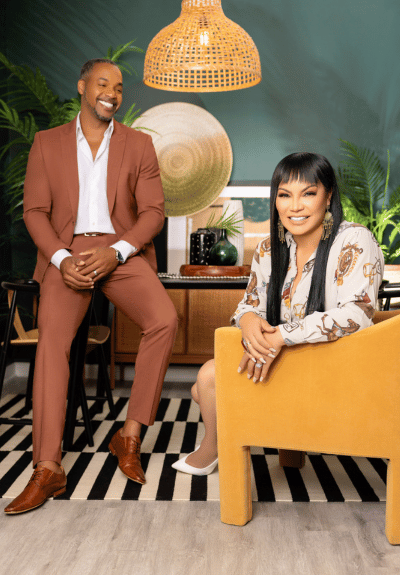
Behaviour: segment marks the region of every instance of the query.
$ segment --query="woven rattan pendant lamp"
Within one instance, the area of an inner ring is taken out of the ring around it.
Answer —
[[[193,92],[208,92],[227,91],[251,87],[261,82],[261,67],[258,51],[251,37],[238,25],[225,16],[221,4],[221,0],[183,0],[181,13],[178,19],[163,29],[153,38],[146,52],[144,68],[144,83],[151,87],[170,91]]]

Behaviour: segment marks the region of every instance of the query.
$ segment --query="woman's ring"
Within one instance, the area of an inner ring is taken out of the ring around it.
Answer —
[[[97,275],[97,270],[94,270],[94,275],[97,276],[98,274]]]
[[[247,350],[248,352],[248,344],[243,338],[241,341],[242,345],[246,352]]]
[[[259,362],[255,364],[255,367],[260,368],[262,367],[262,363]]]

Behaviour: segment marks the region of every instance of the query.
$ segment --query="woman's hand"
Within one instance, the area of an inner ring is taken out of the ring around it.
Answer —
[[[257,358],[249,352],[245,352],[238,367],[238,372],[243,372],[247,368],[247,375],[249,379],[252,378],[254,382],[260,381],[261,382],[266,378],[270,367],[284,345],[284,341],[278,328],[274,333],[264,333],[263,338],[264,336],[265,343],[268,347],[269,353],[265,355],[258,355]]]
[[[262,356],[268,355],[270,352],[270,346],[264,336],[267,334],[272,334],[276,332],[276,328],[272,326],[265,320],[261,318],[252,312],[248,312],[240,318],[240,325],[242,332],[242,340],[244,348],[249,354],[251,356],[258,360]]]

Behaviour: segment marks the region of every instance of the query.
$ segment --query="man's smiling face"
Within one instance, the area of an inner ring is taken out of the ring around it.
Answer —
[[[112,64],[106,63],[96,63],[86,77],[78,81],[78,92],[82,95],[81,103],[82,109],[86,109],[97,119],[104,122],[109,122],[120,107],[122,102],[122,74],[118,67]]]

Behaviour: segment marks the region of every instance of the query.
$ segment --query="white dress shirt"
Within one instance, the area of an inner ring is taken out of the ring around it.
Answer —
[[[329,253],[326,269],[325,298],[325,312],[313,312],[305,317],[305,313],[315,261],[316,251],[312,254],[303,268],[301,278],[294,293],[292,293],[292,286],[297,273],[296,255],[297,245],[291,233],[286,231],[286,239],[290,252],[289,266],[282,290],[279,330],[287,345],[332,341],[372,325],[372,320],[376,306],[379,287],[381,283],[384,266],[383,254],[373,234],[365,227],[355,223],[342,221]],[[271,269],[271,252],[269,236],[260,242],[254,254],[250,279],[244,297],[231,320],[232,324],[240,327],[240,319],[246,312],[252,312],[266,320],[267,293]]]
[[[104,134],[101,144],[94,159],[89,145],[82,131],[79,112],[77,119],[76,126],[79,190],[79,198],[77,219],[74,231],[74,235],[93,232],[100,232],[106,234],[115,234],[109,213],[107,195],[107,171],[110,141],[114,128],[113,118]],[[120,252],[124,261],[137,250],[124,240],[120,240],[111,246]],[[71,255],[67,249],[60,249],[51,257],[51,262],[59,269],[63,259]]]

